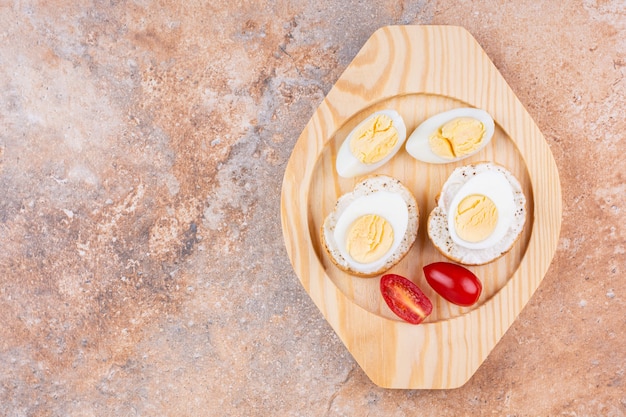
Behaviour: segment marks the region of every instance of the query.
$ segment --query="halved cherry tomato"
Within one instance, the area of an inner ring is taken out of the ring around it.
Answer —
[[[482,289],[482,285],[479,279],[470,271],[461,265],[445,262],[438,262],[427,265],[423,268],[425,275],[427,281],[436,292],[448,301],[461,306],[470,306],[474,304],[480,296]]]
[[[432,311],[432,304],[426,296],[416,284],[404,277],[394,274],[386,274],[381,277],[380,284],[380,288],[383,298],[392,311],[400,318],[412,324],[420,324]]]

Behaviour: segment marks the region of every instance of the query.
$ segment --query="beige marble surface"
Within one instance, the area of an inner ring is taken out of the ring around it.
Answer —
[[[270,1],[15,1],[0,1],[0,397],[0,416],[267,416],[507,416],[626,416],[626,139],[626,5],[622,0],[542,1]],[[370,383],[300,286],[284,250],[279,216],[281,177],[295,141],[316,107],[373,31],[388,24],[451,24],[464,26],[475,36],[545,134],[561,172],[564,212],[558,252],[539,290],[473,378],[460,389],[436,391],[383,390]]]

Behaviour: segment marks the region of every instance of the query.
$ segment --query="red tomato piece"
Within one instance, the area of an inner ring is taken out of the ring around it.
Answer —
[[[482,285],[479,279],[470,271],[461,265],[445,262],[437,262],[427,265],[423,268],[425,275],[427,281],[434,290],[445,299],[450,302],[462,306],[470,306],[474,304],[480,296],[482,289]]]
[[[383,298],[392,311],[400,318],[412,324],[420,324],[432,311],[432,303],[416,284],[404,277],[394,274],[386,274],[381,277],[380,284],[380,288]]]

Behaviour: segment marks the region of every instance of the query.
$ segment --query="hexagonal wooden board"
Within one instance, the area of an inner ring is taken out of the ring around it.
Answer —
[[[282,228],[287,251],[295,271],[305,289],[358,363],[376,385],[392,388],[453,388],[462,385],[471,377],[506,331],[535,291],[547,270],[556,249],[562,214],[560,181],[553,157],[539,129],[475,39],[464,28],[448,26],[392,26],[379,29],[372,35],[317,109],[296,143],[284,175],[281,200]],[[398,178],[415,194],[420,212],[419,236],[406,257],[389,271],[405,276],[415,282],[433,302],[434,311],[423,324],[413,325],[403,322],[392,313],[382,299],[379,289],[380,277],[358,278],[343,272],[334,266],[320,245],[320,226],[339,196],[352,190],[358,180],[338,177],[334,165],[338,147],[352,128],[374,111],[392,107],[405,118],[408,135],[422,121],[435,113],[462,106],[481,108],[490,113],[496,122],[496,131],[491,143],[477,154],[463,161],[441,165],[426,164],[412,159],[403,148],[391,161],[376,171]],[[426,221],[443,183],[455,167],[478,161],[493,161],[506,167],[520,180],[527,198],[528,216],[524,232],[511,251],[499,259],[484,266],[469,267],[483,282],[483,292],[478,302],[469,309],[455,306],[442,299],[427,284],[422,271],[424,265],[445,259],[433,246],[426,234]]]

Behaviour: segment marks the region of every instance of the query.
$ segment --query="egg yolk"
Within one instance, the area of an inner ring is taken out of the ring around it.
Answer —
[[[468,117],[462,117],[451,120],[441,127],[429,137],[429,144],[433,152],[437,155],[444,158],[454,158],[461,157],[470,153],[477,149],[480,145],[483,139],[485,132],[485,128],[482,122],[476,119]]]
[[[465,241],[474,243],[484,240],[492,234],[496,226],[498,219],[498,212],[496,207],[492,200],[483,195],[475,194],[463,198],[456,209],[454,222],[457,235]]]
[[[357,159],[363,163],[368,164],[376,163],[385,158],[398,142],[398,131],[393,125],[392,119],[388,116],[383,114],[379,114],[370,118],[354,135],[350,142],[350,149],[352,153]]]
[[[387,220],[380,216],[372,214],[368,214],[358,218],[353,222],[348,231],[346,241],[346,249],[350,256],[356,261],[362,263],[370,263],[378,260],[388,252],[393,244],[394,238],[393,228]]]

